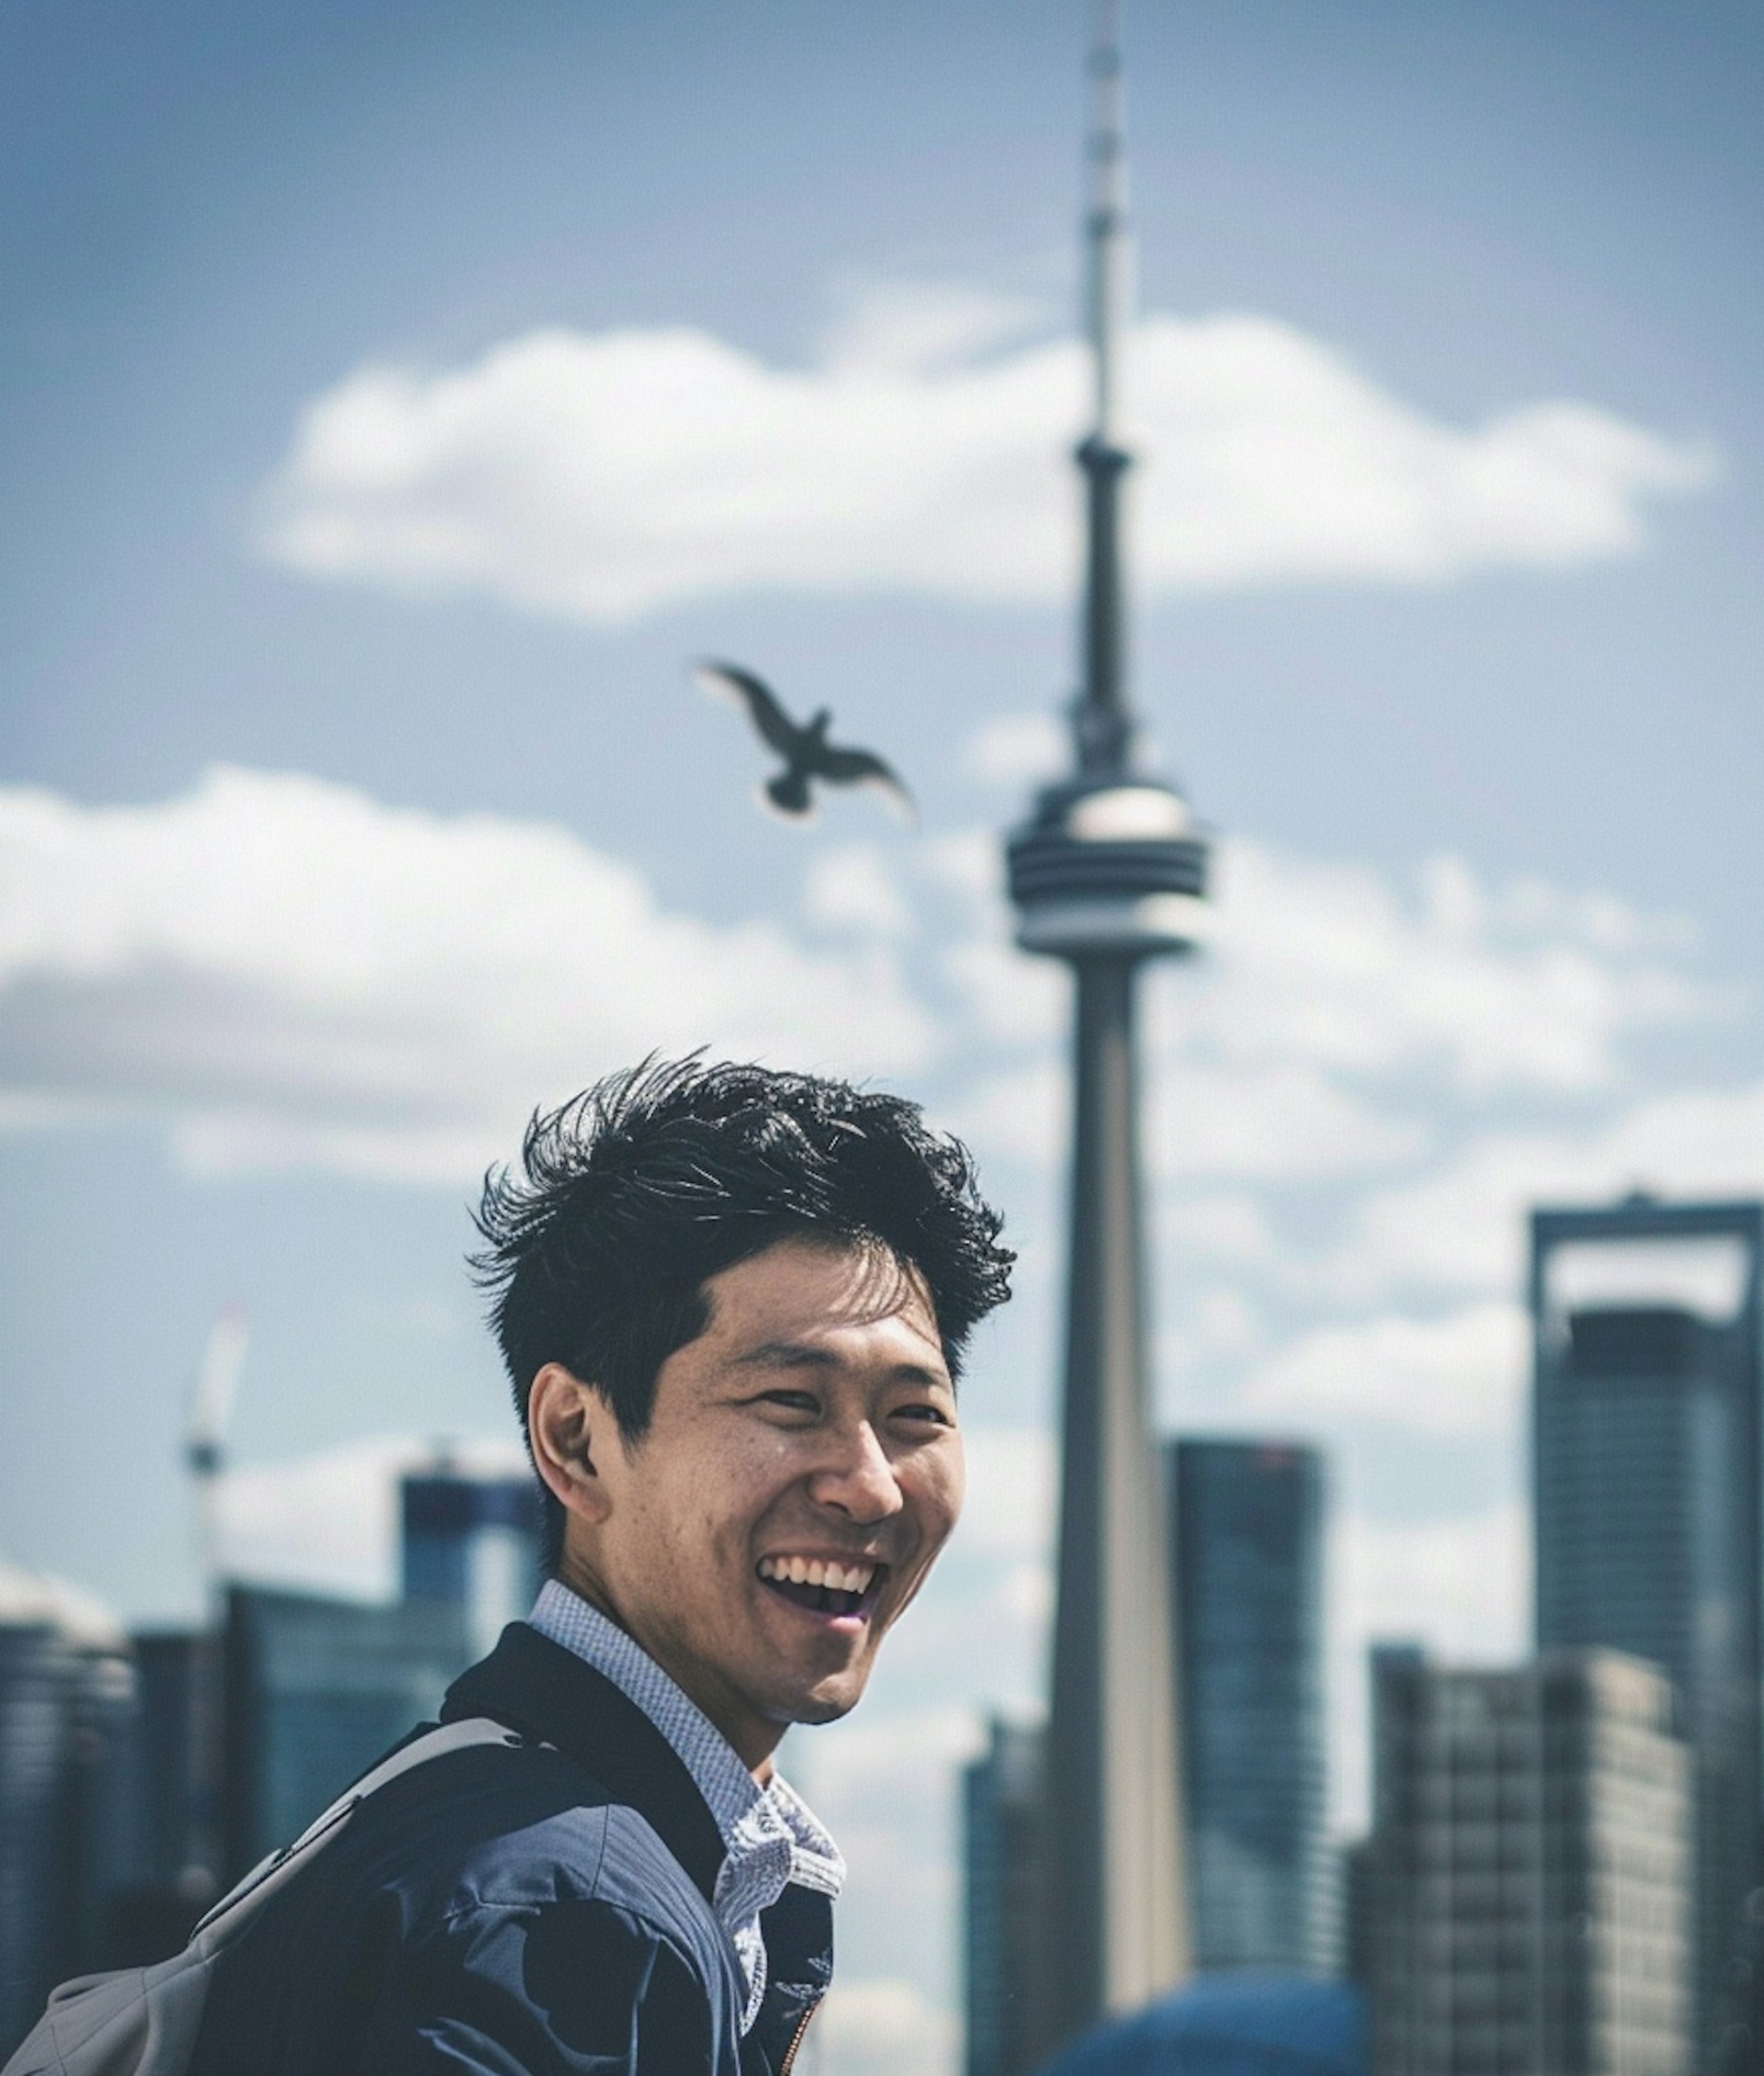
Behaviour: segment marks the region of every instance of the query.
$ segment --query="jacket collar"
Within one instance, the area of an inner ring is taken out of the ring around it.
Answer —
[[[557,1747],[588,1772],[614,1800],[629,1806],[644,1817],[709,1902],[726,1851],[717,1822],[685,1765],[650,1719],[608,1679],[569,1650],[520,1621],[506,1627],[491,1654],[469,1669],[449,1687],[441,1713],[442,1721],[482,1714]]]

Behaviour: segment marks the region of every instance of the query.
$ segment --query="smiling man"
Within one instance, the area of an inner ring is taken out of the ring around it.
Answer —
[[[772,1766],[786,1728],[837,1720],[861,1698],[883,1637],[917,1592],[956,1521],[964,1484],[955,1377],[972,1326],[1007,1295],[1010,1258],[961,1146],[930,1133],[911,1103],[811,1077],[686,1061],[618,1076],[528,1128],[520,1174],[492,1177],[480,1213],[482,1276],[544,1496],[548,1574],[530,1615],[450,1689],[442,1721],[507,1725],[508,1736],[429,1758],[365,1800],[334,1842],[275,1900],[217,1969],[192,2069],[201,2076],[784,2076],[831,1972],[831,1913],[844,1871],[835,1845]]]

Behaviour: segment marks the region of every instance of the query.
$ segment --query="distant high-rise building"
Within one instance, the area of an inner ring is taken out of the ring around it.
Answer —
[[[1532,1217],[1532,1306],[1535,1335],[1534,1455],[1536,1630],[1540,1647],[1602,1645],[1659,1664],[1676,1686],[1695,1758],[1696,2030],[1702,2064],[1717,2059],[1728,1991],[1746,1943],[1747,1896],[1764,1881],[1759,1701],[1764,1665],[1760,1519],[1760,1268],[1764,1261],[1764,1206],[1752,1202],[1667,1204],[1639,1194],[1610,1208],[1537,1211]]]
[[[537,1506],[531,1477],[474,1476],[444,1460],[401,1481],[402,1599],[391,1604],[351,1601],[275,1587],[235,1584],[228,1593],[223,1651],[222,1855],[231,1876],[295,1834],[354,1777],[419,1721],[434,1716],[451,1680],[492,1646],[504,1623],[526,1615],[532,1603],[537,1567]]]
[[[1036,2059],[1035,1987],[1045,1733],[1039,1726],[1020,1725],[995,1717],[989,1725],[988,1749],[966,1768],[963,1778],[965,1900],[964,1945],[967,2076],[1023,2076]]]
[[[217,1642],[203,1630],[140,1631],[130,1638],[136,1704],[130,1738],[122,1878],[111,1900],[105,1960],[110,1966],[150,1964],[175,1951],[219,1892],[219,1725],[214,1720],[219,1677]]]
[[[416,1723],[435,1717],[447,1687],[472,1658],[461,1609],[449,1603],[377,1604],[347,1601],[267,1586],[235,1585],[228,1592],[225,1630],[222,1835],[226,1876],[234,1878],[276,1846],[291,1839],[334,1797]]]
[[[1323,1712],[1323,1557],[1325,1492],[1322,1461],[1315,1449],[1275,1440],[1178,1439],[1165,1446],[1165,1467],[1190,1874],[1190,1910],[1194,1966],[1202,1973],[1252,1969],[1321,1975],[1331,1966],[1331,1869],[1325,1828],[1325,1743]]]
[[[1692,2068],[1690,1963],[1690,1765],[1673,1725],[1673,1691],[1657,1668],[1611,1652],[1558,1652],[1510,1672],[1433,1668],[1417,1649],[1386,1649],[1374,1653],[1374,1828],[1371,1847],[1371,1963],[1374,2076],[1686,2076]]]
[[[405,1476],[401,1485],[402,1592],[407,1603],[450,1604],[462,1611],[473,1657],[488,1652],[505,1623],[523,1618],[531,1607],[537,1582],[540,1511],[536,1481],[531,1474],[483,1477],[466,1474],[443,1461],[432,1469]]]
[[[123,1798],[133,1690],[124,1636],[94,1603],[51,1580],[0,1567],[0,2058],[28,2031],[54,1983],[105,1962],[106,1908],[127,1845]]]
[[[148,1879],[175,1882],[201,1861],[204,1826],[202,1748],[209,1729],[202,1721],[209,1640],[198,1630],[138,1631],[130,1640],[138,1695],[136,1798],[141,1817],[137,1856],[141,1873]]]

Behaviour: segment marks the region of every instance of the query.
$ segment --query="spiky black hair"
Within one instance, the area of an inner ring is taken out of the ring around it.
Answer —
[[[960,1142],[932,1131],[912,1101],[832,1079],[749,1065],[708,1064],[698,1056],[648,1062],[604,1079],[557,1110],[535,1113],[525,1134],[519,1168],[490,1171],[475,1217],[484,1245],[469,1258],[478,1281],[492,1293],[492,1316],[525,1431],[528,1393],[538,1369],[556,1360],[603,1394],[627,1439],[640,1439],[651,1419],[657,1375],[668,1356],[701,1334],[709,1319],[707,1280],[787,1237],[805,1235],[880,1245],[919,1271],[929,1292],[952,1379],[974,1326],[1008,1296],[1012,1251],[1000,1244],[1001,1216],[979,1196],[971,1158]],[[555,1565],[561,1546],[562,1507],[543,1490],[547,1565]]]

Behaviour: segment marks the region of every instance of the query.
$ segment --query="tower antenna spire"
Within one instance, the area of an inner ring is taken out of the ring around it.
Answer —
[[[1093,378],[1093,423],[1075,456],[1087,480],[1087,568],[1083,614],[1082,686],[1072,711],[1079,770],[1100,775],[1124,774],[1130,765],[1134,727],[1125,687],[1125,611],[1121,553],[1121,480],[1132,458],[1116,442],[1116,423],[1123,335],[1129,305],[1131,268],[1118,0],[1097,0],[1088,62],[1091,98],[1087,150],[1089,165],[1085,225],[1086,315]]]
[[[1090,167],[1086,241],[1087,330],[1093,364],[1093,439],[1109,444],[1114,440],[1121,334],[1131,312],[1133,267],[1126,173],[1124,89],[1118,0],[1095,0],[1092,38],[1088,61],[1091,87],[1091,123],[1087,147]]]

